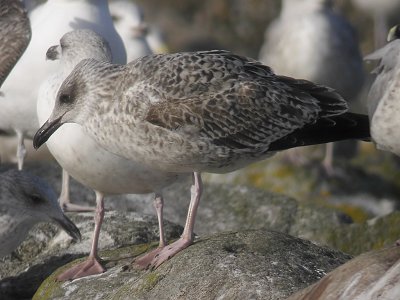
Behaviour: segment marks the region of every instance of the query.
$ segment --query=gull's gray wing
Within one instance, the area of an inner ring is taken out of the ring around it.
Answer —
[[[25,50],[29,43],[31,36],[31,29],[29,19],[23,4],[21,0],[0,0],[0,87]]]

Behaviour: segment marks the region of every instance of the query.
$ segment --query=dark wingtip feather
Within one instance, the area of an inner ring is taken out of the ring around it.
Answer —
[[[320,144],[350,139],[354,139],[366,141],[370,141],[370,128],[369,119],[367,115],[351,113],[343,113],[345,114],[320,119],[316,122],[305,126],[270,144],[268,151],[280,151],[296,147]]]

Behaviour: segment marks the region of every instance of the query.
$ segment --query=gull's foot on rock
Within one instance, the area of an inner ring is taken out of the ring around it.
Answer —
[[[178,253],[192,244],[192,241],[187,239],[181,238],[180,239],[162,248],[159,248],[155,249],[157,253],[152,253],[154,250],[147,254],[141,258],[144,262],[144,258],[148,255],[152,254],[154,256],[151,261],[147,263],[146,268],[152,269],[156,269],[157,268],[163,263]]]
[[[57,275],[57,280],[60,281],[74,280],[75,279],[98,274],[105,272],[105,268],[99,263],[97,259],[93,257],[89,257],[87,260],[79,264],[72,267],[58,276]]]
[[[149,268],[150,265],[153,260],[165,247],[157,247],[157,248],[139,257],[133,261],[133,264],[141,269],[145,269]]]

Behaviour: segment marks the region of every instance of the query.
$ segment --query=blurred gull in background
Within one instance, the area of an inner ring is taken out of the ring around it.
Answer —
[[[366,61],[377,61],[378,63],[373,73],[377,75],[375,80],[371,87],[368,97],[368,110],[371,126],[371,135],[378,149],[389,151],[400,156],[400,80],[399,72],[400,64],[400,26],[398,24],[390,30],[388,37],[388,44],[365,57]]]
[[[132,2],[118,0],[116,1],[111,1],[109,5],[110,7],[110,12],[113,19],[116,30],[120,35],[124,43],[126,49],[128,62],[145,55],[152,54],[150,47],[146,39],[147,31],[147,25],[144,21],[143,12],[141,8]]]
[[[22,170],[25,154],[24,137],[31,138],[39,126],[36,110],[37,93],[40,85],[47,76],[56,70],[56,64],[44,64],[46,51],[49,45],[56,44],[61,36],[72,29],[81,28],[89,28],[104,35],[111,45],[115,62],[126,63],[126,54],[121,39],[114,29],[106,0],[93,1],[77,0],[49,0],[33,10],[31,16],[32,38],[26,50],[5,81],[2,87],[2,95],[0,99],[0,130],[12,135],[17,135],[18,139],[17,156],[18,168]]]
[[[388,21],[389,17],[399,12],[400,6],[400,0],[352,0],[353,3],[359,8],[373,17],[374,25],[374,39],[376,48],[383,46],[385,43],[386,37],[389,27]]]
[[[334,88],[348,101],[355,100],[364,82],[364,73],[362,59],[354,29],[345,18],[332,10],[332,2],[328,0],[283,0],[280,16],[270,24],[265,33],[265,40],[259,55],[260,61],[271,67],[278,74],[305,79]],[[333,151],[332,147],[328,145],[325,159],[323,164],[328,173],[333,173],[332,163]]]

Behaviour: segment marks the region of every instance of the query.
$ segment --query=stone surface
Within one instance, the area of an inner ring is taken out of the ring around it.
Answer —
[[[28,237],[17,250],[15,255],[5,257],[0,260],[0,299],[30,299],[44,279],[48,277],[54,270],[77,258],[86,256],[90,250],[93,231],[93,216],[90,212],[82,214],[68,214],[80,230],[82,235],[82,241],[74,242],[67,234],[56,226],[51,224],[39,224],[30,232]],[[117,249],[127,245],[145,243],[158,240],[158,225],[156,217],[142,216],[132,212],[106,212],[99,243],[100,250]],[[167,239],[178,238],[183,230],[180,226],[165,222]]]
[[[143,250],[143,245],[135,246],[103,252],[102,256],[109,270],[103,274],[62,283],[55,281],[55,278],[66,266],[59,269],[48,278],[40,287],[33,299],[221,299],[283,299],[295,291],[309,284],[322,277],[325,273],[348,260],[349,256],[340,252],[317,246],[307,241],[302,240],[277,232],[261,230],[226,233],[221,233],[197,240],[194,244],[153,271],[140,271],[130,266],[133,253],[137,255]]]
[[[316,283],[309,287],[291,296],[286,300],[300,300],[311,299],[315,300],[338,299],[371,300],[375,299],[396,300],[400,299],[400,247],[393,246],[388,248],[363,254],[351,260],[328,274]]]

